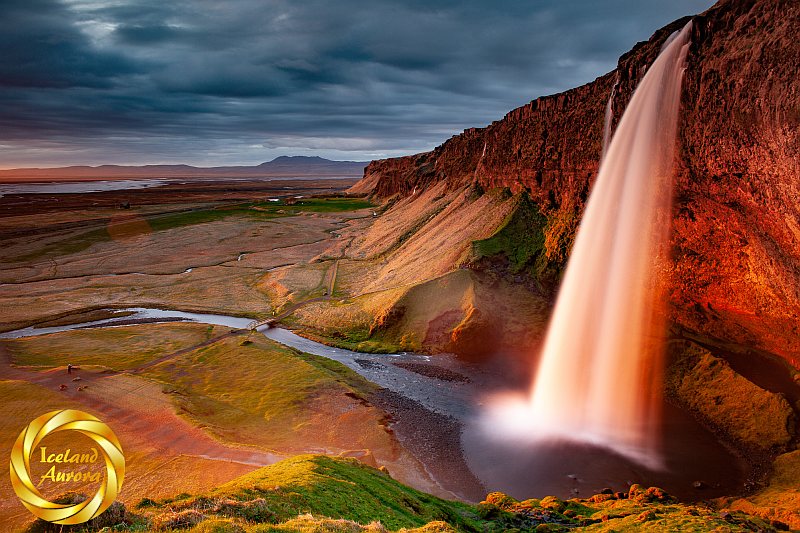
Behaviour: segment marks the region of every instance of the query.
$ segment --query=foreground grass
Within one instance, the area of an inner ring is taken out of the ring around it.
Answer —
[[[446,501],[405,486],[380,471],[362,464],[355,460],[315,455],[302,455],[265,467],[222,486],[206,495],[194,496],[179,501],[143,502],[140,508],[155,510],[156,523],[170,517],[159,512],[166,510],[171,514],[189,510],[221,517],[238,518],[249,518],[253,521],[282,523],[306,513],[337,519],[345,519],[363,524],[377,521],[391,529],[421,526],[431,521],[445,521],[465,531],[478,530],[480,522],[474,508],[464,503]]]
[[[736,511],[720,510],[704,505],[688,505],[679,503],[659,489],[633,485],[626,494],[599,494],[587,499],[560,500],[552,497],[519,501],[500,493],[491,493],[477,506],[441,499],[408,487],[392,479],[388,474],[353,460],[319,455],[300,455],[255,471],[206,493],[159,500],[144,498],[130,511],[115,509],[115,522],[104,522],[118,531],[191,531],[196,533],[337,532],[353,533],[399,531],[437,532],[562,531],[624,532],[631,531],[674,531],[705,532],[775,531],[786,524],[771,522]]]

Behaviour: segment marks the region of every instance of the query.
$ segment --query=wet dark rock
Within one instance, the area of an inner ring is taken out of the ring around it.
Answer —
[[[392,364],[400,368],[431,378],[449,382],[460,382],[467,383],[471,382],[470,378],[461,374],[434,364],[430,364],[410,362],[393,362]]]
[[[790,529],[789,525],[785,523],[778,520],[770,520],[770,526],[776,529],[776,530],[785,531],[789,531]]]
[[[354,359],[354,362],[362,368],[369,370],[380,370],[385,368],[385,366],[378,362],[366,359]]]

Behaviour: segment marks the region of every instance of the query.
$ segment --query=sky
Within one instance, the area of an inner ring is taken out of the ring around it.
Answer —
[[[313,155],[342,160],[368,160],[427,151],[468,127],[483,126],[535,98],[584,84],[613,69],[620,55],[670,21],[706,10],[713,0],[226,0],[0,0],[0,168],[73,165],[185,163],[199,165],[257,164],[281,155]]]

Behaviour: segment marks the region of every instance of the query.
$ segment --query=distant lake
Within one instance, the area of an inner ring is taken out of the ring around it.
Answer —
[[[123,180],[109,180],[74,182],[17,183],[7,184],[0,184],[0,197],[10,194],[52,194],[85,193],[120,190],[140,189],[161,186],[170,183],[165,179],[135,179]]]
[[[85,181],[67,181],[23,183],[0,183],[0,197],[11,194],[59,194],[84,193],[151,188],[173,184],[189,184],[193,182],[261,181],[313,180],[322,179],[349,179],[358,180],[356,176],[282,176],[280,177],[199,177],[190,179],[184,178],[140,178]]]

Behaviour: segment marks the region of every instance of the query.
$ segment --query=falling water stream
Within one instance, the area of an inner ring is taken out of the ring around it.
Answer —
[[[518,498],[591,494],[605,485],[622,490],[631,482],[655,483],[689,499],[734,493],[742,484],[744,467],[700,427],[680,411],[667,408],[660,423],[656,382],[659,377],[661,339],[658,318],[660,303],[654,259],[663,258],[662,247],[667,238],[671,172],[680,90],[691,26],[672,36],[637,88],[604,154],[599,174],[585,212],[546,339],[539,370],[530,393],[495,404],[489,438],[483,425],[472,422],[486,389],[492,389],[495,378],[507,387],[508,373],[502,363],[491,363],[480,369],[454,364],[452,368],[471,377],[472,382],[446,382],[411,372],[391,362],[441,365],[441,359],[411,354],[361,354],[318,344],[278,328],[262,332],[277,342],[341,362],[374,383],[419,404],[423,408],[464,423],[461,441],[453,445],[463,453],[466,463],[488,490],[503,490]],[[0,334],[0,338],[15,338],[88,327],[108,327],[132,321],[183,319],[238,328],[245,328],[250,319],[138,308],[129,317],[47,328],[27,328]],[[657,424],[666,429],[664,442],[666,470],[652,470],[661,463],[652,430]],[[692,479],[703,479],[710,488],[703,495],[692,493]],[[529,446],[521,446],[508,436],[523,436]],[[441,447],[434,434],[430,446]]]
[[[568,439],[605,446],[653,468],[658,462],[655,430],[659,424],[658,406],[664,342],[664,299],[658,283],[664,278],[659,269],[667,257],[674,150],[681,89],[692,22],[669,38],[634,93],[608,147],[579,228],[544,343],[540,363],[530,394],[522,398],[504,399],[496,404],[496,424],[509,435],[526,438]]]
[[[463,429],[460,441],[451,442],[445,427],[440,434],[431,426],[427,426],[420,446],[445,451],[438,455],[422,454],[419,458],[447,489],[460,494],[467,490],[464,477],[447,454],[461,451],[467,466],[461,467],[475,474],[484,486],[476,497],[480,498],[490,490],[500,490],[521,499],[554,495],[564,498],[577,494],[593,494],[605,486],[624,491],[630,482],[659,485],[673,494],[688,500],[731,494],[740,490],[746,466],[732,456],[687,415],[676,409],[667,407],[663,423],[670,437],[664,442],[666,460],[671,468],[667,471],[649,471],[607,450],[578,443],[548,447],[540,444],[524,447],[505,439],[489,440],[473,421],[481,399],[486,391],[508,386],[508,375],[514,367],[498,358],[476,367],[442,354],[433,357],[409,353],[383,354],[365,354],[320,344],[280,328],[258,328],[269,339],[305,352],[338,361],[377,385],[419,404],[423,411],[400,411],[393,430],[405,447],[421,436],[416,429],[427,411],[458,421]],[[118,309],[119,316],[100,320],[49,327],[31,327],[0,333],[0,339],[12,339],[102,327],[114,327],[180,320],[227,326],[235,329],[246,328],[251,319],[238,317],[147,308]],[[403,363],[444,368],[469,377],[471,381],[446,381],[414,372],[402,367]],[[699,478],[708,486],[699,493],[690,483]],[[66,364],[68,354],[61,354]]]
[[[615,77],[615,81],[606,106],[604,120],[603,142],[602,147],[602,157],[604,158],[607,152],[611,138],[613,114],[613,104],[619,82],[619,73],[617,73]]]

